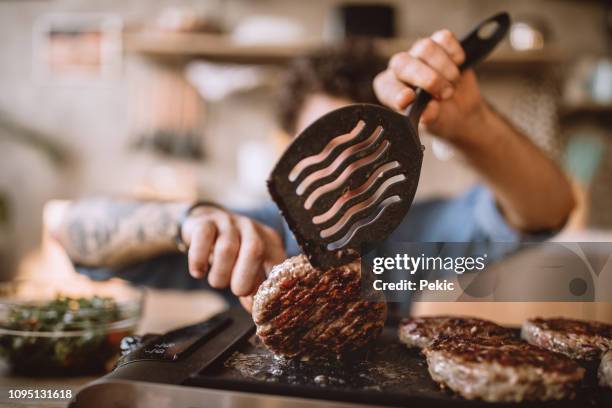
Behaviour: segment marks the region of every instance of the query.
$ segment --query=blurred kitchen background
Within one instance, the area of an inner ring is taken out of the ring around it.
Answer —
[[[44,246],[44,222],[53,222],[55,201],[102,194],[189,200],[200,197],[236,206],[251,206],[267,197],[264,180],[281,150],[273,103],[277,80],[288,60],[355,35],[373,35],[384,54],[408,48],[413,40],[443,27],[461,33],[484,17],[504,9],[515,19],[508,39],[478,70],[484,94],[499,111],[520,122],[526,132],[573,176],[581,204],[567,229],[575,239],[612,241],[612,183],[612,11],[610,1],[566,0],[409,0],[364,1],[316,0],[209,0],[187,1],[137,0],[0,0],[0,278],[5,279],[34,270],[45,273],[58,266]],[[446,145],[425,136],[426,156],[417,198],[456,194],[478,181]]]

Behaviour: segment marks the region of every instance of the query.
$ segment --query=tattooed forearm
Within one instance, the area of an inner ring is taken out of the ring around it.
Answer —
[[[179,220],[187,204],[177,203],[143,202],[125,200],[89,199],[76,202],[70,206],[62,222],[54,233],[74,262],[91,266],[110,266],[127,263],[175,250],[174,238]]]

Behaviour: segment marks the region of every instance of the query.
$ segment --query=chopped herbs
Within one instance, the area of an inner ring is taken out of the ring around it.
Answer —
[[[131,333],[135,327],[126,327],[110,330],[111,324],[130,317],[125,314],[113,299],[104,297],[74,298],[60,296],[54,300],[43,304],[32,304],[10,305],[0,321],[0,354],[8,360],[14,372],[24,375],[74,375],[100,372],[105,370],[111,359],[116,355],[121,338]],[[8,331],[23,332],[12,333]]]

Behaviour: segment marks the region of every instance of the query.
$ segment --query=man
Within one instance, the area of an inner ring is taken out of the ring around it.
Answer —
[[[402,111],[415,99],[415,87],[425,88],[434,97],[420,119],[426,130],[450,143],[482,177],[487,185],[477,187],[454,199],[416,203],[389,240],[415,242],[517,242],[536,233],[551,233],[564,225],[574,205],[570,186],[560,169],[524,136],[499,115],[481,96],[473,70],[460,73],[458,67],[465,57],[457,38],[449,31],[443,30],[416,42],[408,51],[395,54],[386,66],[378,67],[375,56],[355,48],[303,60],[292,68],[281,103],[281,123],[289,134],[295,134],[326,112],[352,102],[374,102],[374,93],[379,101],[391,108]],[[231,211],[206,203],[163,203],[97,199],[80,201],[73,204],[54,233],[79,268],[96,279],[116,275],[143,284],[178,287],[201,287],[204,277],[213,288],[229,288],[234,295],[244,297],[252,295],[264,278],[265,269],[300,251],[273,203],[252,211]],[[188,249],[186,257],[178,252],[180,245]]]

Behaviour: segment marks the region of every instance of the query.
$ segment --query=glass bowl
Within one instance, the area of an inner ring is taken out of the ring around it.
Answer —
[[[0,356],[5,359],[14,374],[32,376],[52,376],[98,374],[111,368],[118,355],[120,342],[123,337],[133,334],[141,318],[145,291],[119,280],[103,282],[76,279],[52,284],[38,280],[18,280],[0,284]]]

